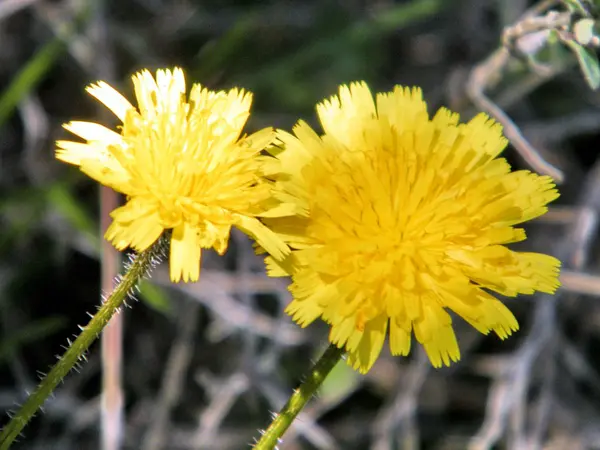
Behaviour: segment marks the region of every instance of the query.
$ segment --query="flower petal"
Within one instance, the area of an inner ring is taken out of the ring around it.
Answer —
[[[161,225],[159,216],[155,209],[150,205],[143,202],[135,201],[130,201],[125,205],[113,211],[111,214],[113,221],[105,233],[105,238],[111,241],[117,249],[122,250],[128,247],[134,248],[137,251],[143,251],[150,247],[160,236],[164,230]]]
[[[386,315],[382,314],[367,323],[361,337],[358,345],[355,350],[349,352],[348,359],[348,364],[363,374],[368,372],[378,357],[380,353],[387,334],[387,330],[389,319]]]
[[[76,135],[88,141],[93,141],[102,142],[103,146],[107,147],[110,145],[117,145],[122,144],[123,141],[121,135],[101,125],[95,123],[79,121],[72,121],[62,126],[67,130]]]
[[[109,109],[123,122],[125,119],[126,114],[128,110],[134,108],[132,104],[115,89],[102,80],[94,84],[89,85],[86,89],[87,92],[103,104]]]
[[[237,227],[255,239],[257,243],[276,259],[281,260],[290,253],[289,248],[281,238],[255,218],[236,214],[235,219]]]
[[[201,248],[198,236],[199,230],[195,227],[186,223],[184,223],[179,226],[174,228],[171,239],[170,254],[170,279],[174,282],[182,281],[186,282],[190,281],[194,282],[198,281],[200,270]]]

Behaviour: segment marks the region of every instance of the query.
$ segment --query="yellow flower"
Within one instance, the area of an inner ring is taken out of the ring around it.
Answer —
[[[397,87],[391,92],[377,95],[376,102],[364,82],[341,87],[338,95],[318,105],[317,111],[325,133],[320,137],[304,122],[297,123],[292,134],[277,132],[282,145],[271,152],[280,160],[285,176],[278,176],[279,199],[296,203],[296,216],[266,221],[292,247],[292,254],[282,263],[266,258],[270,276],[291,275],[293,300],[286,310],[303,327],[320,317],[331,325],[330,341],[348,352],[348,362],[363,373],[369,370],[379,355],[388,332],[392,355],[408,355],[413,331],[435,368],[459,359],[460,354],[449,311],[455,312],[483,334],[493,331],[503,340],[519,327],[512,313],[489,292],[510,296],[540,292],[552,293],[557,289],[560,262],[549,255],[511,251],[505,245],[526,239],[524,230],[513,226],[546,213],[546,204],[559,196],[551,179],[522,170],[513,172],[505,159],[497,157],[507,144],[499,125],[482,113],[466,124],[458,124],[459,116],[443,108],[430,120],[420,89]]]
[[[57,141],[57,159],[77,166],[93,179],[126,195],[128,202],[111,213],[113,221],[105,236],[120,250],[130,247],[141,252],[153,244],[165,230],[172,229],[170,252],[170,276],[173,281],[196,281],[199,277],[201,249],[213,247],[220,255],[226,251],[231,227],[235,226],[255,238],[260,245],[278,260],[290,251],[287,245],[258,220],[259,216],[277,216],[285,212],[286,206],[275,201],[272,195],[272,183],[264,178],[263,171],[271,157],[261,156],[260,152],[273,141],[274,131],[268,127],[249,136],[240,136],[248,118],[252,99],[251,94],[237,89],[216,92],[210,91],[198,84],[193,85],[187,100],[184,75],[181,69],[158,70],[155,79],[146,69],[132,76],[138,108],[103,81],[89,86],[86,91],[112,111],[122,123],[119,134],[97,123],[73,121],[63,127],[87,142]]]

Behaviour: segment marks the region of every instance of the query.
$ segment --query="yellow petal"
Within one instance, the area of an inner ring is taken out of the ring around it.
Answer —
[[[400,317],[392,317],[390,320],[390,348],[392,355],[401,355],[405,356],[409,354],[411,346],[411,325],[409,321]]]
[[[355,350],[349,353],[348,358],[348,364],[363,374],[368,372],[376,360],[380,353],[385,339],[389,320],[387,316],[383,314],[367,322],[358,346]]]
[[[286,307],[285,312],[291,316],[295,322],[304,328],[310,324],[322,314],[322,308],[317,304],[313,302],[305,302],[294,300]]]
[[[57,147],[56,154],[56,158],[67,163],[79,166],[84,159],[95,158],[104,160],[104,158],[97,153],[105,149],[99,149],[87,143],[76,142],[61,140],[56,142]]]
[[[109,109],[123,122],[125,119],[126,114],[128,110],[134,108],[132,104],[116,90],[105,82],[100,80],[97,84],[92,84],[86,88],[86,91],[102,103]]]
[[[183,224],[173,229],[171,240],[170,253],[170,279],[174,282],[182,281],[186,282],[190,281],[195,282],[199,280],[200,268],[201,248],[198,237],[198,229],[184,222]]]
[[[255,151],[260,152],[266,148],[274,141],[275,137],[275,132],[273,128],[269,127],[258,131],[246,137],[242,142],[247,145]]]
[[[275,258],[268,256],[265,259],[266,270],[268,275],[272,277],[279,277],[290,276],[294,271],[294,265],[292,255],[289,255],[282,260],[276,260]]]
[[[433,366],[438,368],[444,365],[449,366],[451,361],[458,361],[460,358],[460,353],[456,337],[452,328],[450,316],[441,308],[433,304],[426,304],[423,309],[423,318],[414,323],[415,334],[418,341],[423,345],[430,360]]]
[[[281,260],[290,252],[289,248],[280,237],[255,218],[239,215],[235,217],[237,227],[255,239],[257,243],[276,259]]]
[[[101,125],[95,123],[79,121],[72,121],[62,126],[67,130],[76,135],[88,141],[95,141],[102,142],[105,147],[112,145],[117,145],[122,143],[122,137],[117,133]]]
[[[137,251],[143,251],[150,247],[160,236],[163,231],[158,214],[151,209],[145,208],[138,203],[129,202],[125,205],[113,211],[111,214],[113,221],[106,232],[105,238],[113,243],[117,249],[122,250],[128,247],[134,248]]]

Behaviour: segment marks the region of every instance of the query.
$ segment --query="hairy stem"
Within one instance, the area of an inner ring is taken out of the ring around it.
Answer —
[[[345,351],[332,343],[325,352],[310,370],[304,380],[294,392],[288,401],[256,444],[253,450],[273,450],[279,442],[283,435],[306,404],[312,397],[323,383],[330,372],[341,359]]]
[[[26,425],[48,398],[59,383],[70,371],[84,355],[91,344],[99,335],[110,319],[119,309],[136,284],[146,275],[153,266],[156,260],[163,252],[162,238],[150,248],[135,257],[116,287],[89,322],[59,360],[42,380],[39,386],[29,397],[0,433],[0,450],[7,450]]]

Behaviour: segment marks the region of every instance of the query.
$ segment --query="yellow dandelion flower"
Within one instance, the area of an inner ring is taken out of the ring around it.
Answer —
[[[176,68],[172,70],[158,70],[155,79],[146,69],[132,76],[138,108],[105,82],[90,85],[86,91],[111,110],[122,123],[119,134],[97,123],[73,121],[64,125],[66,129],[87,142],[58,141],[56,155],[58,159],[77,166],[93,179],[126,195],[128,203],[112,212],[113,221],[104,236],[120,250],[130,247],[141,252],[153,244],[164,231],[172,229],[170,252],[170,276],[173,281],[195,281],[199,279],[201,248],[214,248],[220,255],[226,251],[231,227],[235,226],[256,239],[259,244],[277,260],[290,252],[286,244],[258,220],[260,216],[276,216],[285,213],[286,205],[275,202],[272,195],[272,183],[263,177],[263,170],[273,158],[259,155],[272,141],[276,132],[268,127],[249,136],[240,136],[248,118],[252,99],[251,94],[237,89],[215,92],[194,84],[187,99],[183,70]]]
[[[281,145],[271,152],[280,160],[285,177],[278,177],[279,199],[296,203],[297,216],[267,220],[269,225],[292,247],[292,254],[282,263],[266,258],[270,276],[291,275],[293,300],[286,311],[303,327],[320,317],[331,325],[330,341],[348,352],[348,362],[363,373],[368,371],[376,360],[388,334],[392,355],[408,355],[413,331],[435,368],[461,358],[449,311],[455,312],[483,334],[494,331],[502,340],[519,328],[515,317],[491,292],[512,296],[540,291],[552,294],[558,287],[559,260],[545,254],[514,252],[504,245],[526,239],[524,230],[513,226],[546,213],[546,204],[559,196],[552,179],[522,170],[513,172],[505,159],[497,157],[507,144],[499,125],[482,113],[464,125],[459,123],[459,116],[443,108],[430,120],[420,89],[397,87],[391,92],[377,95],[375,101],[366,83],[340,87],[339,94],[316,107],[325,134],[319,136],[305,122],[299,122],[291,133],[277,132]]]

